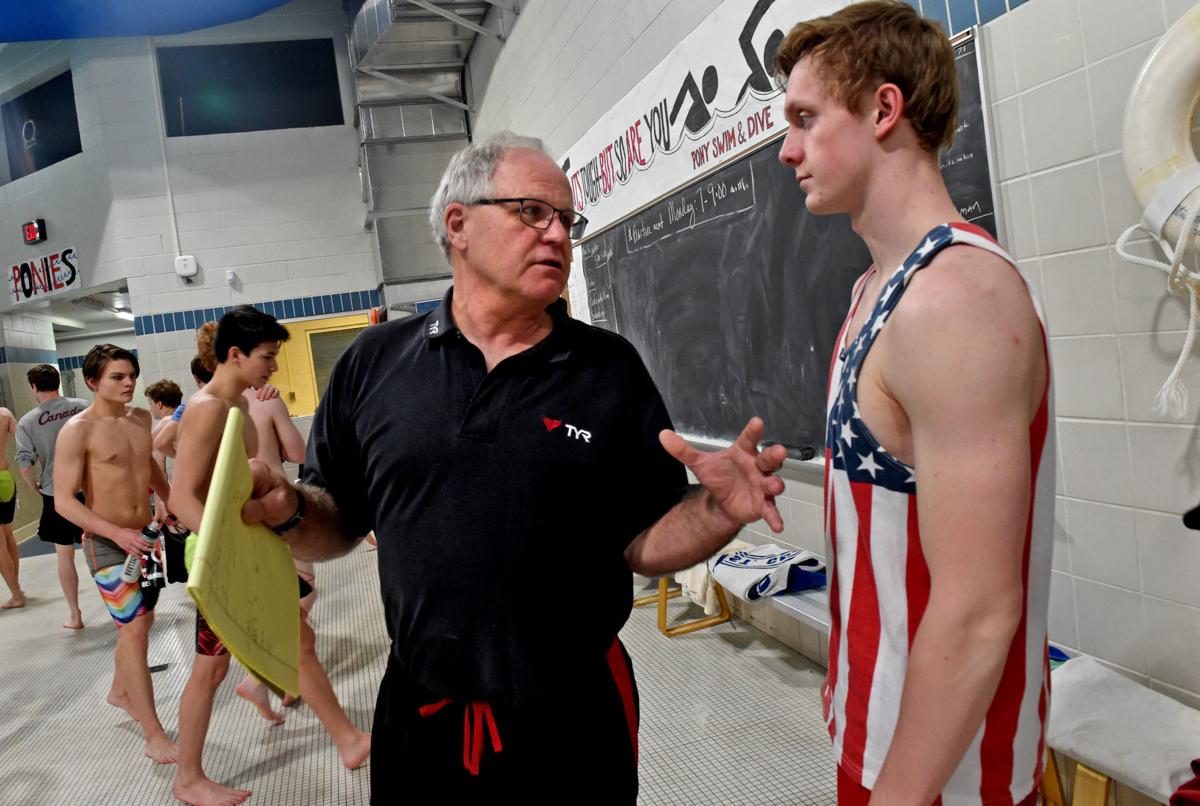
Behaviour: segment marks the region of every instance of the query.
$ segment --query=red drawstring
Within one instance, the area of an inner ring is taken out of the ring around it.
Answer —
[[[464,710],[464,766],[473,776],[478,776],[483,750],[483,724],[485,720],[489,731],[493,752],[500,752],[502,747],[494,717],[490,704],[483,702],[471,702]],[[474,713],[474,722],[473,729],[468,718],[468,708]],[[470,752],[468,752],[468,742],[470,747]]]
[[[484,747],[484,729],[485,722],[490,738],[493,752],[501,752],[502,746],[493,712],[488,702],[469,702],[464,705],[463,714],[463,767],[474,776],[478,776]],[[421,716],[427,718],[433,715],[452,702],[452,698],[447,698],[422,706],[418,709]]]
[[[453,701],[449,698],[446,698],[440,701],[422,706],[419,708],[419,712],[422,717],[428,717],[434,714],[446,705]]]

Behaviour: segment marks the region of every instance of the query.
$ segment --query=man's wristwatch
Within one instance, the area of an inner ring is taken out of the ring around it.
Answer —
[[[285,521],[277,525],[269,528],[276,534],[281,536],[297,527],[302,521],[304,517],[306,508],[305,497],[301,490],[296,490],[297,500],[297,508],[293,515]]]

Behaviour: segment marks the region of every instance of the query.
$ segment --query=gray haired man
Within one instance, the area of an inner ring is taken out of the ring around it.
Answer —
[[[673,433],[662,401],[635,350],[622,338],[571,319],[561,296],[572,263],[571,238],[579,238],[587,221],[575,211],[567,178],[536,140],[502,132],[454,156],[432,201],[432,227],[451,264],[454,286],[435,311],[366,330],[339,360],[313,422],[302,485],[296,487],[262,464],[255,468],[257,489],[243,516],[277,528],[298,558],[319,560],[347,552],[372,529],[377,536],[382,597],[392,647],[374,718],[371,773],[374,802],[392,802],[394,790],[413,802],[462,802],[476,794],[520,802],[545,802],[583,791],[590,802],[631,804],[636,800],[638,706],[632,666],[617,635],[631,611],[632,571],[654,576],[695,564],[723,545],[744,523],[762,518],[782,529],[773,498],[784,486],[773,474],[783,460],[783,447],[756,450],[763,423],[753,419],[734,446],[700,455]],[[575,582],[579,606],[564,607],[546,597],[565,573]],[[690,467],[705,487],[689,495],[679,459]]]

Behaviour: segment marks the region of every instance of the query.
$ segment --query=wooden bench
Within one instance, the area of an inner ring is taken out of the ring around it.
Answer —
[[[830,633],[828,587],[820,589],[779,595],[767,598],[771,605],[826,636]],[[1070,806],[1107,806],[1113,782],[1109,777],[1090,768],[1081,762],[1076,768]],[[1067,806],[1054,752],[1048,748],[1042,782],[1040,787],[1044,803],[1048,806]]]

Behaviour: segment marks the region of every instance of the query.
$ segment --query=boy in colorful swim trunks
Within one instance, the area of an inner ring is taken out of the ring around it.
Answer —
[[[25,597],[19,583],[19,551],[14,535],[12,526],[16,505],[16,494],[15,481],[8,467],[5,451],[7,439],[16,432],[16,418],[8,408],[0,406],[0,574],[10,591],[10,599],[0,606],[0,610],[24,607]]]
[[[141,586],[141,579],[126,583],[120,575],[127,555],[150,553],[153,544],[141,532],[152,516],[147,487],[164,499],[170,495],[164,474],[151,457],[150,416],[146,410],[129,406],[140,369],[134,353],[111,344],[99,344],[90,349],[82,366],[85,381],[95,394],[95,402],[65,424],[56,440],[54,478],[58,514],[83,528],[85,560],[118,631],[115,655],[115,671],[107,702],[126,711],[143,729],[146,755],[158,763],[175,763],[178,749],[165,732],[155,710],[152,682],[147,663],[148,635],[154,619],[157,588]],[[82,490],[87,504],[81,503],[73,494]]]
[[[275,359],[281,342],[291,334],[272,317],[249,306],[240,306],[223,316],[212,340],[208,341],[216,367],[212,379],[188,401],[176,437],[175,482],[169,507],[183,523],[195,532],[201,525],[206,497],[221,437],[230,408],[237,406],[246,414],[243,436],[248,456],[257,455],[259,439],[243,393],[248,387],[264,385],[277,367]],[[230,659],[227,651],[198,612],[193,667],[180,702],[180,758],[171,794],[179,800],[195,806],[229,806],[243,802],[251,792],[221,785],[207,777],[202,766],[203,749],[216,690],[227,675]]]

